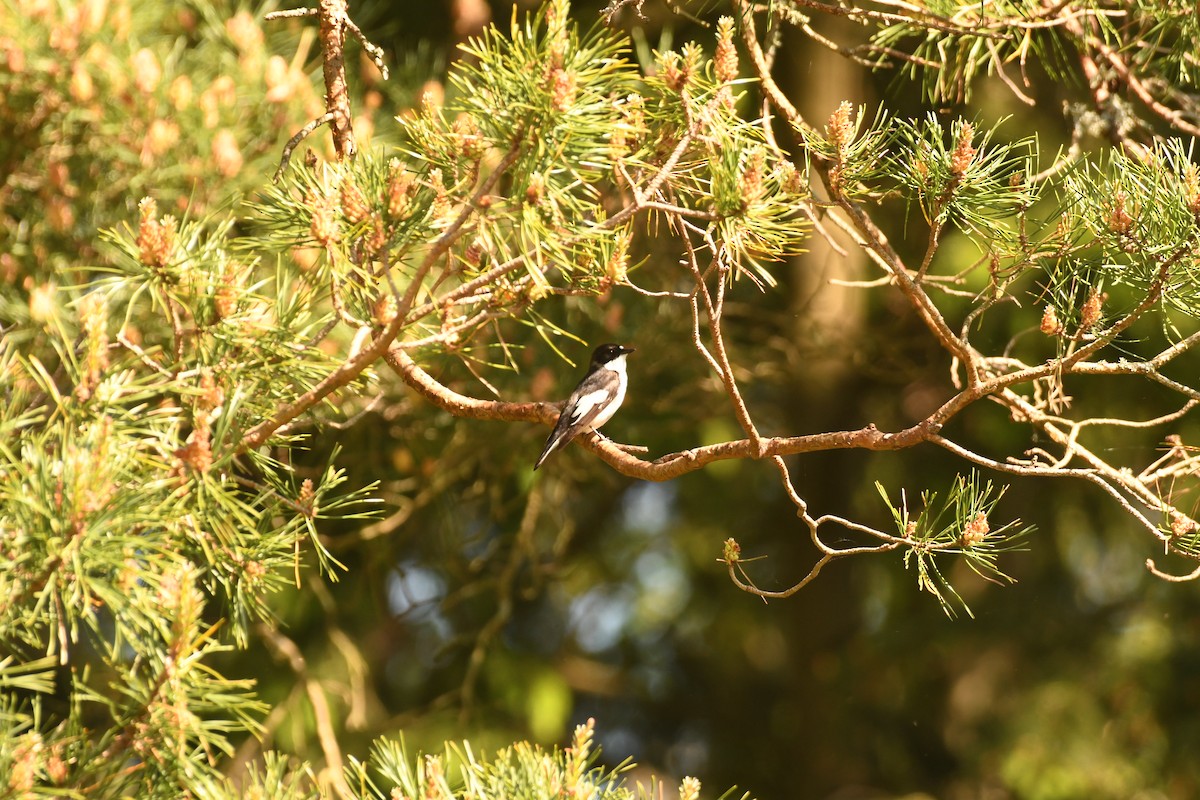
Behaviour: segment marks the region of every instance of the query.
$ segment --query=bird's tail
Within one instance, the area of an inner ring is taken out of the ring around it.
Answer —
[[[536,471],[549,456],[560,446],[562,439],[557,430],[551,433],[546,442],[543,450],[535,463],[533,470]]]

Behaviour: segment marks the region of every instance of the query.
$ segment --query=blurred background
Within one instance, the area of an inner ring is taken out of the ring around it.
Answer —
[[[352,486],[378,480],[386,507],[378,521],[323,530],[329,549],[347,567],[336,582],[311,579],[276,596],[276,611],[331,696],[346,753],[364,755],[375,736],[401,731],[414,750],[468,737],[477,751],[523,739],[564,744],[574,725],[594,716],[605,762],[631,758],[672,785],[684,774],[699,776],[712,797],[734,785],[760,798],[1183,798],[1200,796],[1200,623],[1195,585],[1161,583],[1143,567],[1157,549],[1104,495],[1090,485],[1017,479],[998,512],[1038,526],[1022,552],[1005,554],[999,566],[1018,583],[1001,588],[955,566],[948,574],[975,615],[949,619],[897,555],[843,560],[790,600],[766,602],[736,590],[719,562],[725,538],[736,537],[755,583],[765,589],[784,589],[806,575],[817,555],[768,463],[725,462],[665,484],[630,482],[580,448],[569,448],[532,474],[545,428],[450,418],[381,375],[382,403],[345,406],[355,422],[311,441],[314,470],[337,445]],[[70,79],[55,142],[24,116],[15,90],[0,102],[16,133],[0,145],[6,220],[0,265],[8,303],[27,302],[77,258],[94,258],[95,230],[129,218],[144,193],[193,215],[233,208],[270,178],[283,142],[320,105],[319,71],[309,22],[261,23],[266,7],[216,0],[204,3],[146,2],[126,21],[170,73],[189,69],[195,96],[212,95],[220,124],[205,124],[203,103],[188,104],[174,132],[139,128],[139,109],[103,108],[116,68]],[[772,436],[913,423],[949,396],[948,362],[895,290],[832,285],[880,277],[859,253],[841,256],[815,236],[808,252],[777,268],[778,287],[763,292],[745,280],[731,290],[726,318],[731,354],[759,429]],[[561,400],[577,382],[593,345],[611,340],[632,344],[630,396],[605,433],[658,454],[740,436],[718,381],[690,349],[691,310],[619,288],[599,298],[567,298],[538,307],[580,341],[556,340],[568,364],[532,332],[513,326],[520,370],[485,373],[504,399]],[[821,125],[843,99],[900,116],[968,117],[1015,139],[1036,133],[1047,159],[1071,137],[1063,105],[1083,101],[1087,88],[1030,71],[1035,108],[1023,105],[996,79],[982,78],[970,103],[930,105],[904,70],[870,72],[788,28],[775,75],[809,120]],[[384,83],[365,57],[353,69],[360,141],[385,152],[398,144],[391,118],[454,88],[445,78],[465,37],[536,6],[484,0],[359,0],[350,8],[359,26],[387,51],[392,74]],[[796,485],[812,508],[888,529],[892,519],[873,484],[916,498],[924,488],[944,491],[967,466],[932,446],[894,453],[834,452],[789,459]],[[269,705],[268,743],[319,761],[310,712],[295,677],[259,643],[218,665],[230,677],[255,677]],[[653,53],[694,40],[711,49],[722,4],[648,2],[613,19],[631,38],[630,57],[649,67]],[[999,410],[982,404],[953,422],[953,437],[997,458],[1037,445]],[[653,291],[675,288],[673,243],[646,236],[634,243],[632,280]],[[926,228],[903,198],[889,198],[877,218],[902,254],[920,260]],[[1075,407],[1148,417],[1162,397],[1151,389],[1110,397],[1093,383]],[[1171,431],[1135,431],[1111,444],[1127,463],[1150,463],[1165,432],[1189,433],[1182,422]],[[456,358],[429,363],[434,376],[468,393],[487,393]],[[1030,283],[1026,305],[1006,311],[1009,337],[1037,327],[1039,286]],[[844,18],[816,16],[814,25],[834,42],[861,42],[864,31]],[[975,261],[974,245],[952,233],[938,259]],[[584,27],[600,24],[602,2],[577,2],[574,17]],[[62,153],[75,125],[109,140]],[[94,50],[79,50],[62,63],[103,64]],[[756,117],[760,99],[750,84],[739,108]],[[218,133],[239,130],[236,162]],[[280,57],[295,82],[271,81]],[[215,159],[227,181],[204,184]],[[10,3],[4,7],[19,23],[37,24]],[[117,145],[129,151],[126,162],[105,161]],[[250,740],[237,758],[253,759],[260,745]],[[1196,355],[1178,369],[1195,374]]]

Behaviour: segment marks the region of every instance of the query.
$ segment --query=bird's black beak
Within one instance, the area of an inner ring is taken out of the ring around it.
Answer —
[[[637,348],[630,346],[621,346],[622,353],[626,354],[635,352]]]

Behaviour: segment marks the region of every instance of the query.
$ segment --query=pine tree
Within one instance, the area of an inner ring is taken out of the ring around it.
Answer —
[[[1111,439],[1181,421],[1200,400],[1200,391],[1175,364],[1195,364],[1200,177],[1182,138],[1200,130],[1193,107],[1195,16],[1168,3],[1105,4],[933,3],[926,12],[892,1],[847,9],[810,0],[760,11],[735,0],[705,45],[690,43],[639,67],[624,36],[601,24],[581,30],[561,0],[467,43],[447,100],[432,93],[394,123],[395,150],[356,143],[342,51],[348,31],[377,62],[381,55],[335,3],[321,3],[325,98],[284,54],[298,48],[305,15],[285,13],[270,21],[217,3],[137,5],[124,0],[17,4],[5,0],[5,14],[21,22],[0,41],[0,115],[13,133],[0,148],[0,275],[0,776],[2,796],[644,797],[594,764],[590,725],[562,752],[521,743],[479,759],[467,745],[416,758],[390,737],[361,760],[344,750],[323,689],[278,620],[280,596],[345,572],[326,535],[379,516],[380,485],[350,482],[330,433],[374,408],[372,397],[412,391],[453,417],[553,424],[554,403],[496,400],[495,380],[511,392],[532,344],[557,350],[573,336],[562,309],[599,316],[598,298],[627,292],[658,312],[691,318],[670,357],[699,359],[739,433],[656,457],[590,434],[580,444],[621,476],[664,482],[731,459],[776,477],[820,555],[789,589],[761,589],[733,537],[720,555],[736,587],[767,598],[792,595],[838,558],[896,553],[950,614],[964,607],[943,566],[956,557],[990,580],[1006,580],[1000,559],[1030,528],[996,519],[1003,489],[978,473],[1085,480],[1174,558],[1200,561],[1194,505],[1195,455],[1181,436],[1164,436],[1165,456],[1123,463],[1105,449]],[[786,261],[816,235],[862,249],[878,273],[863,290],[894,293],[940,352],[954,387],[929,414],[907,428],[767,433],[729,307],[768,296]],[[770,73],[781,25],[815,36],[812,14],[842,13],[871,32],[849,55],[883,68],[896,59],[932,102],[968,102],[983,76],[997,74],[1022,99],[1031,87],[1008,71],[1033,60],[1054,76],[1080,70],[1092,104],[1071,110],[1075,137],[1055,158],[1042,159],[1036,137],[1007,138],[1003,126],[933,114],[912,119],[842,103],[821,125],[803,118]],[[810,508],[785,459],[833,449],[901,450],[941,447],[965,465],[948,489],[924,491],[919,507],[880,484],[892,530]],[[261,731],[268,708],[249,681],[223,677],[219,655],[255,644],[271,647],[308,691],[323,768],[301,766],[270,750],[248,772],[227,774],[240,741]],[[951,424],[986,399],[1042,444],[1022,453],[988,453],[961,440]],[[1176,406],[1136,416],[1104,410],[1088,379],[1159,385]],[[924,243],[915,259],[889,239],[884,218],[898,208]],[[975,246],[971,264],[945,251],[952,236]],[[462,447],[444,453],[434,470],[450,470]],[[640,4],[616,2],[608,14],[636,13]],[[686,780],[679,797],[697,797],[699,784]],[[299,144],[323,151],[290,159]],[[277,133],[300,132],[283,151]]]

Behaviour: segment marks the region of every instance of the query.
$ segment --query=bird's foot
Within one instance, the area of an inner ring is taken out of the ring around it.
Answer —
[[[608,437],[601,432],[593,429],[591,433],[595,436],[597,441],[602,441],[624,452],[636,454],[643,454],[648,452],[649,448],[645,446],[621,443],[614,440]]]

